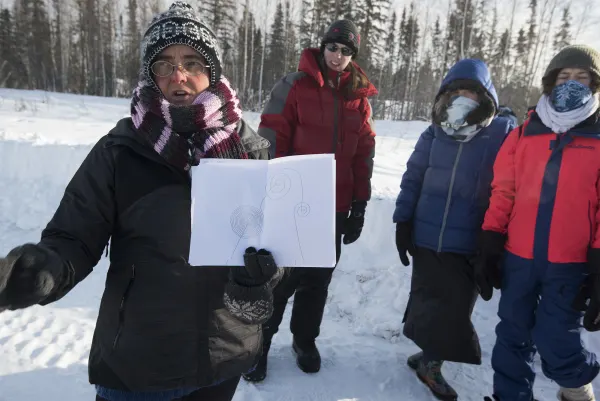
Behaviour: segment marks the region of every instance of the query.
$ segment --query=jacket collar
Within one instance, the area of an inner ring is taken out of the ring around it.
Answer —
[[[600,108],[598,111],[588,118],[574,127],[565,134],[573,136],[589,137],[590,138],[600,139]],[[552,130],[543,123],[535,110],[536,109],[530,109],[528,113],[528,122],[524,131],[524,136],[543,135],[551,134]]]

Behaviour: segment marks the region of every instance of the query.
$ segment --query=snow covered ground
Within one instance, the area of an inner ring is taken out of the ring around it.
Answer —
[[[364,233],[356,243],[343,248],[343,254],[332,283],[321,336],[318,342],[323,358],[323,370],[315,375],[306,375],[297,369],[291,350],[291,336],[287,327],[289,314],[274,341],[267,380],[257,386],[241,382],[234,401],[381,401],[430,400],[434,399],[404,363],[417,348],[401,335],[402,318],[408,297],[411,269],[400,265],[394,243],[394,228],[391,218],[400,178],[416,140],[427,123],[376,121],[377,152],[373,182],[373,199],[368,208]],[[111,129],[116,121],[129,113],[129,102],[125,100],[40,92],[0,89],[0,255],[4,255],[13,247],[27,241],[37,241],[41,231],[54,212],[69,179],[94,142]],[[92,274],[64,299],[50,306],[0,314],[0,401],[77,401],[94,400],[94,391],[87,381],[87,358],[108,262],[104,258]],[[458,391],[461,400],[480,400],[491,392],[492,376],[490,357],[495,337],[497,301],[496,297],[487,303],[479,300],[474,313],[474,321],[480,335],[484,357],[483,366],[465,366],[449,363],[444,366],[445,375]],[[536,396],[541,400],[555,400],[556,385],[543,377],[539,360],[536,361]],[[594,350],[600,351],[600,336],[586,333],[584,338]],[[246,117],[252,126],[257,127],[259,116],[248,112]],[[600,380],[596,380],[596,395],[600,396]]]

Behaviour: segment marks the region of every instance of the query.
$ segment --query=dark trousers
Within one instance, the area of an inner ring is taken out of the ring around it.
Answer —
[[[290,329],[296,341],[300,343],[313,343],[320,333],[320,327],[328,294],[328,288],[335,268],[298,268],[287,269],[284,277],[274,290],[274,311],[270,319],[263,325],[264,343],[267,350],[270,345],[273,335],[277,333],[283,317],[288,300],[294,294],[294,301],[290,325]],[[341,242],[344,224],[349,213],[336,213],[336,266],[341,254]]]
[[[241,377],[238,376],[214,386],[202,388],[184,397],[172,401],[232,401]],[[95,401],[109,401],[97,396]]]
[[[492,366],[494,370],[494,391],[500,400],[530,401],[535,377],[534,358],[537,351],[541,356],[543,374],[563,387],[576,388],[589,383],[599,374],[600,368],[596,355],[584,348],[580,335],[582,313],[571,307],[588,272],[586,263],[571,263],[559,264],[521,258],[507,251],[504,262],[501,294],[498,313],[500,320],[496,328],[496,342],[492,354]]]
[[[411,289],[404,319],[404,335],[421,348],[428,359],[475,364],[481,364],[481,351],[478,337],[470,318],[478,296],[474,279],[474,264],[471,256],[445,252],[439,253],[433,250],[417,246],[413,259]]]

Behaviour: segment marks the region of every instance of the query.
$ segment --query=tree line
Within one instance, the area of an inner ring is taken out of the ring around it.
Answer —
[[[275,9],[273,18],[267,22],[266,12],[253,10],[250,0],[190,0],[217,35],[222,48],[224,72],[239,93],[244,109],[260,112],[274,83],[288,72],[296,71],[302,48],[317,47],[328,25],[335,19],[348,18],[356,22],[362,38],[358,62],[379,90],[379,95],[371,101],[377,119],[428,119],[433,99],[446,72],[459,59],[467,57],[480,58],[489,64],[501,102],[511,106],[521,118],[539,96],[539,79],[549,56],[563,46],[569,44],[581,29],[582,21],[576,21],[572,14],[573,0],[506,0],[500,3],[496,0],[448,0],[447,14],[433,17],[429,2],[413,2],[398,10],[392,9],[391,0],[265,0],[267,10]],[[152,16],[166,7],[161,0],[125,0],[121,3],[110,0],[14,0],[12,6],[0,8],[0,87],[43,90],[102,96],[129,97],[137,81],[140,62],[139,47],[141,36]],[[527,15],[526,19],[518,25],[517,15]],[[499,15],[507,9],[509,15]]]

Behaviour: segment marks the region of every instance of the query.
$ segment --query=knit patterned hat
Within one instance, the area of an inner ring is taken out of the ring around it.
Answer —
[[[571,45],[563,48],[556,54],[550,62],[546,70],[542,79],[545,93],[549,88],[550,92],[554,86],[558,72],[565,68],[579,68],[587,70],[596,76],[596,78],[600,78],[600,52],[590,46],[582,45]]]
[[[328,29],[321,43],[322,48],[326,43],[341,43],[353,50],[357,57],[360,46],[360,35],[356,26],[351,20],[344,19],[333,22]]]
[[[209,65],[210,71],[210,84],[213,88],[221,78],[221,65],[220,52],[215,34],[203,23],[190,5],[182,1],[175,1],[166,12],[160,13],[153,18],[143,37],[141,45],[141,55],[142,73],[150,82],[154,82],[150,69],[152,63],[160,52],[169,46],[179,44],[186,45],[194,49],[203,56]]]

